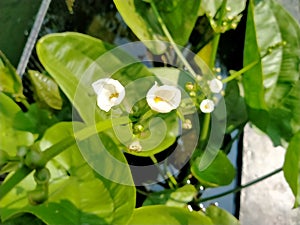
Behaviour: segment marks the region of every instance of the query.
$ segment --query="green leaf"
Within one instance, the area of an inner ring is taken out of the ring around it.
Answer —
[[[1,209],[0,211],[2,220],[6,220],[17,214],[27,212],[35,215],[48,224],[126,224],[134,208],[135,202],[135,190],[134,186],[128,186],[115,183],[100,176],[95,173],[82,157],[77,145],[73,145],[57,156],[47,164],[51,174],[51,179],[49,185],[49,198],[47,202],[36,206],[30,205],[27,199],[27,191],[34,189],[34,182],[32,173],[23,180],[1,200]],[[82,123],[75,123],[63,122],[55,125],[47,130],[44,136],[40,142],[40,148],[43,150],[49,147],[63,139],[72,135],[73,125],[84,127]],[[110,172],[125,175],[127,171],[118,171],[112,167]],[[88,142],[91,147],[91,140],[88,139],[84,142]]]
[[[62,108],[62,99],[59,92],[59,89],[56,83],[50,77],[43,74],[37,71],[31,70],[28,71],[29,78],[31,81],[34,93],[35,99],[37,102],[43,106],[46,106],[54,109],[59,110]]]
[[[208,225],[213,224],[210,219],[201,212],[190,212],[186,209],[176,207],[160,206],[146,206],[134,210],[133,216],[132,217],[128,224],[134,225],[147,224],[163,224],[181,225],[183,224],[188,225],[195,224],[193,225],[199,224],[203,224]]]
[[[245,91],[245,99],[247,103],[250,121],[269,135],[275,145],[282,145],[282,139],[288,142],[293,135],[300,127],[300,104],[299,81],[300,69],[299,65],[300,37],[300,29],[298,24],[279,4],[272,0],[260,1],[257,3],[250,2],[248,12],[246,38],[244,56],[244,65],[248,65],[252,62],[258,62],[255,67],[246,72],[243,77],[243,83]],[[283,48],[283,41],[287,43]],[[261,61],[259,57],[263,57]]]
[[[186,206],[187,203],[193,200],[193,198],[197,193],[197,191],[193,185],[188,184],[175,190],[165,190],[160,192],[156,192],[149,194],[146,200],[144,201],[143,206],[152,205],[162,205],[173,206],[182,207]]]
[[[0,52],[0,90],[13,98],[18,102],[26,98],[23,94],[23,88],[21,79],[14,68],[9,61],[2,52],[1,50]]]
[[[126,1],[120,0],[114,0],[116,7],[126,23],[141,41],[145,41],[144,44],[155,54],[161,54],[165,51],[167,47],[166,43],[162,42],[167,40],[157,19],[149,3],[144,1],[130,0]],[[182,0],[171,1],[163,0],[158,1],[156,0],[154,2],[162,18],[162,19],[174,40],[176,44],[183,46],[187,43],[190,35],[193,29],[198,16],[197,14],[200,4],[200,0],[196,0],[189,2]],[[147,42],[147,40],[153,40],[157,42]]]
[[[224,98],[225,98],[226,109],[227,121],[226,119],[227,125],[227,131],[232,131],[236,128],[246,123],[248,119],[247,110],[244,98],[241,97],[239,87],[237,81],[233,80],[226,84],[225,94]]]
[[[15,115],[22,112],[18,105],[10,98],[6,95],[4,93],[0,92],[0,122],[1,120],[0,127],[0,149],[5,150],[10,156],[14,156],[17,152],[18,146],[28,146],[32,145],[34,141],[34,137],[32,133],[18,130],[13,128],[14,119]]]
[[[293,135],[300,129],[300,84],[299,80],[300,76],[300,26],[290,14],[280,5],[274,1],[270,1],[270,7],[273,12],[279,27],[280,33],[282,40],[286,42],[286,46],[281,49],[282,53],[282,59],[280,63],[280,67],[279,76],[273,79],[276,84],[270,94],[265,96],[267,102],[270,109],[270,119],[269,126],[267,131],[270,135],[274,144],[277,145],[281,144],[281,139],[289,141]]]
[[[210,206],[206,208],[206,215],[212,220],[213,224],[220,225],[218,224],[227,225],[239,225],[240,223],[233,215],[226,211],[216,206],[212,205],[210,205]]]
[[[267,108],[266,104],[264,100],[264,89],[263,84],[262,69],[259,49],[257,41],[257,36],[255,24],[254,11],[254,2],[250,0],[248,8],[247,20],[245,41],[244,54],[244,67],[254,62],[257,62],[257,64],[243,74],[242,80],[245,94],[245,100],[248,107],[249,118],[255,125],[261,129],[265,130],[267,126],[267,119],[266,121],[267,113]]]
[[[60,34],[54,34],[46,35],[38,41],[37,48],[37,54],[43,65],[57,83],[61,89],[76,108],[82,119],[87,123],[94,120],[99,121],[102,117],[101,112],[95,110],[96,96],[93,92],[91,85],[91,83],[100,78],[99,76],[103,74],[103,70],[98,67],[94,62],[101,55],[113,47],[102,42],[101,41],[83,34],[73,33],[62,33]],[[95,64],[95,70],[93,74],[88,70],[93,63]],[[75,100],[76,96],[80,96]]]
[[[42,135],[45,131],[48,128],[52,125],[53,125],[58,121],[54,115],[50,112],[49,111],[44,109],[40,109],[37,104],[31,104],[29,107],[27,112],[25,112],[19,111],[15,116],[13,122],[13,127],[16,129],[24,131],[28,131],[32,133]]]
[[[209,187],[215,187],[220,186],[227,185],[231,183],[235,176],[235,169],[228,158],[226,154],[221,151],[219,151],[217,155],[213,160],[210,165],[206,168],[204,170],[200,168],[201,157],[197,157],[191,166],[191,171],[194,176],[199,180],[202,185]]]
[[[299,207],[300,203],[300,131],[298,131],[293,137],[290,142],[286,152],[284,164],[283,169],[285,178],[289,185],[295,197],[295,200],[294,207]]]

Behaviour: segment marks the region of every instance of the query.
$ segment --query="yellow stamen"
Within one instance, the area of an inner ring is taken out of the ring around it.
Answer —
[[[164,101],[161,97],[157,96],[154,97],[154,102],[157,103],[163,101]]]
[[[114,98],[118,98],[119,97],[119,93],[112,93],[109,97],[110,100]]]

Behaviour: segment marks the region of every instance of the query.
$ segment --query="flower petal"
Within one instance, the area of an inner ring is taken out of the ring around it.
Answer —
[[[200,106],[200,110],[204,113],[211,113],[214,109],[214,102],[212,100],[208,99],[204,99],[201,103]]]
[[[178,108],[179,105],[181,100],[181,94],[180,90],[176,87],[167,85],[158,86],[156,81],[155,83],[151,89],[149,89],[148,94],[147,92],[146,99],[148,104],[152,110],[162,113],[167,113],[174,109]]]
[[[94,90],[97,95],[97,104],[99,108],[107,112],[112,108],[110,107],[112,107],[121,103],[125,96],[125,89],[119,81],[109,78],[103,78],[105,79],[100,79],[91,84]]]
[[[220,91],[223,89],[223,85],[222,81],[221,81],[218,79],[214,79],[208,82],[209,83],[209,87],[211,91],[211,92],[216,93],[222,92]]]

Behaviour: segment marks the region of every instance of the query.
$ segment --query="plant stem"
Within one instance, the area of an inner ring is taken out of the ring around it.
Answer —
[[[250,69],[255,66],[258,62],[259,61],[255,61],[251,63],[240,70],[223,79],[222,82],[225,83],[226,83],[234,79],[235,79]]]
[[[200,197],[199,202],[204,202],[218,198],[225,196],[229,194],[236,193],[242,190],[243,189],[253,185],[257,183],[274,175],[282,171],[283,168],[282,167],[272,171],[273,172],[267,174],[252,181],[244,185],[239,186],[233,189],[219,194],[204,198],[201,199]]]
[[[42,163],[45,165],[50,160],[71,146],[76,144],[76,140],[81,141],[97,133],[99,133],[115,125],[120,125],[128,122],[128,118],[124,116],[125,117],[115,118],[114,120],[114,124],[112,124],[111,119],[106,120],[98,122],[96,125],[92,125],[81,130],[75,133],[74,136],[70,136],[62,140],[48,148],[42,152]],[[30,173],[33,169],[24,166],[19,169],[9,178],[2,184],[0,186],[0,200],[16,185]]]
[[[186,68],[191,74],[194,78],[196,77],[196,73],[195,72],[192,68],[191,66],[185,58],[182,53],[177,46],[170,33],[168,29],[162,19],[155,5],[154,1],[151,1],[150,3],[153,11],[164,33],[170,42],[174,50],[177,54],[177,55],[182,62]]]
[[[29,174],[30,174],[33,169],[31,169],[25,166],[23,166],[17,170],[16,171],[9,179],[0,185],[0,200],[16,185]]]
[[[169,177],[169,180],[167,181],[170,188],[173,189],[175,188],[173,187],[178,185],[176,180],[173,176],[168,170],[169,169],[165,169],[168,171],[166,173],[168,179]],[[159,171],[163,178],[165,177],[165,172],[159,167],[158,162],[154,155],[150,155],[150,157],[153,162],[157,167]]]
[[[212,41],[212,51],[209,62],[210,62],[210,64],[209,66],[211,69],[214,68],[215,64],[216,56],[217,56],[217,52],[219,44],[219,42],[221,34],[219,31],[218,33],[216,33]],[[224,16],[225,16],[226,10],[227,0],[223,0],[220,11],[220,15],[217,22],[217,28],[221,28]]]
[[[210,120],[211,117],[210,113],[205,113],[204,116],[203,125],[201,129],[199,140],[199,146],[200,150],[204,150],[202,149],[205,144],[205,142],[207,139],[208,134],[209,130]]]

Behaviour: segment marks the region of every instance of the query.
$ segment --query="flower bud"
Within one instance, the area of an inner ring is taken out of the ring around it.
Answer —
[[[36,150],[28,150],[30,151],[26,154],[25,159],[25,165],[32,169],[41,168],[44,166],[43,158],[42,157],[42,153]]]
[[[44,167],[40,169],[36,169],[35,173],[34,174],[34,178],[37,184],[44,184],[48,183],[51,175],[50,174],[50,170],[49,172],[48,168]]]
[[[38,205],[44,203],[48,198],[48,188],[44,187],[43,188],[39,187],[38,188],[32,191],[28,192],[28,199],[30,204],[33,205]]]

